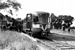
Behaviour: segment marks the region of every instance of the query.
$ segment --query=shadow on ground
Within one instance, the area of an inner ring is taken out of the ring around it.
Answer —
[[[61,41],[75,41],[75,36],[65,35],[58,34],[54,33],[53,33],[48,36],[38,36],[34,37],[42,40],[47,40],[54,41],[52,40]]]
[[[46,36],[46,38],[55,40],[62,41],[75,41],[75,36],[65,35],[58,34],[54,33],[50,34],[52,35]]]

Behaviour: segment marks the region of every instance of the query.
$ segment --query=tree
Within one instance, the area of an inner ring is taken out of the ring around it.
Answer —
[[[21,9],[21,4],[19,3],[16,0],[0,0],[0,19],[2,20],[0,22],[3,23],[4,20],[3,19],[7,19],[7,20],[9,22],[9,21],[12,21],[12,23],[14,23],[14,21],[17,21],[13,18],[14,20],[12,20],[12,18],[9,15],[13,16],[12,15],[15,15],[13,14],[13,9],[16,12],[19,11],[19,9]],[[7,15],[4,15],[4,13],[2,13],[3,10],[4,12],[8,13]],[[8,14],[10,14],[8,15]],[[2,26],[2,25],[1,26]]]
[[[8,12],[6,13],[10,13],[12,16],[13,14],[12,10],[13,11],[12,9],[16,10],[14,11],[19,11],[17,10],[21,9],[21,4],[17,2],[15,1],[17,0],[5,0],[5,2],[1,2],[4,0],[0,0],[1,4],[0,2],[0,10],[4,10]],[[5,10],[8,8],[9,8],[9,10]]]
[[[73,17],[69,15],[70,16],[66,15],[60,15],[57,17],[64,21],[68,20],[66,21],[71,22],[72,22],[74,18],[75,17]]]

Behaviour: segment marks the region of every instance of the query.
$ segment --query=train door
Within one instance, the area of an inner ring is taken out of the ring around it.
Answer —
[[[27,30],[31,30],[32,26],[32,14],[27,14],[26,19],[26,28]]]

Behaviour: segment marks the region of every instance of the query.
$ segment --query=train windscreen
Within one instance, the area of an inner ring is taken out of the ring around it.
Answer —
[[[44,13],[46,14],[40,14],[39,17],[39,22],[42,24],[48,24],[48,20],[49,14],[47,13],[48,14]]]

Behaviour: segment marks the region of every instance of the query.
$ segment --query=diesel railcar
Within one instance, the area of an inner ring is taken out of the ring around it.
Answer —
[[[25,23],[26,28],[24,29],[25,31],[30,33],[30,35],[35,36],[46,36],[50,34],[51,25],[50,22],[51,24],[50,13],[46,12],[37,12],[35,13],[28,13],[26,16],[26,25]]]

